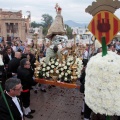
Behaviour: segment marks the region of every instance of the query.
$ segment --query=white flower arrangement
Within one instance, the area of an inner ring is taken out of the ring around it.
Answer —
[[[93,110],[93,112],[102,114],[111,115],[120,115],[120,65],[120,56],[113,52],[109,51],[108,50],[108,54],[106,56],[102,57],[102,53],[98,53],[97,55],[92,57],[88,63],[87,66],[86,70],[85,85],[85,101],[88,106]]]
[[[39,73],[38,77],[41,78],[48,78],[54,76],[58,76],[58,81],[66,82],[70,82],[69,83],[73,81],[71,80],[75,78],[74,77],[73,75],[72,77],[73,71],[71,67],[74,63],[74,61],[73,57],[67,57],[69,58],[64,61],[61,62],[63,63],[58,63],[60,62],[59,60],[54,58],[50,59],[49,63],[48,64],[44,63],[46,62],[44,61],[40,64],[41,66],[35,68],[36,72],[38,69]],[[80,76],[82,68],[82,60],[78,59],[76,59],[75,64],[77,65],[76,74],[77,78]],[[37,71],[36,73],[38,73]]]
[[[55,63],[59,63],[56,61],[58,60],[53,58],[51,59],[50,60],[48,64],[44,63],[46,62],[44,61],[39,65],[42,65],[38,68],[40,68],[39,71],[39,78],[48,78],[52,75],[50,74],[54,74],[55,73],[55,69],[56,69],[58,65],[55,65]],[[58,70],[58,72],[59,72],[59,71]]]
[[[73,80],[74,78],[72,75],[73,71],[71,67],[74,63],[74,61],[73,56],[69,56],[66,61],[62,61],[64,62],[60,65],[59,64],[58,70],[60,74],[59,79],[61,79],[61,81],[68,82],[72,82],[72,78]],[[83,68],[82,64],[82,60],[78,58],[76,58],[75,64],[77,65],[76,74],[77,74],[77,78],[80,77],[82,68]]]

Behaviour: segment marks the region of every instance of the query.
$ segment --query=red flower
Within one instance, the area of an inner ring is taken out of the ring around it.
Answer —
[[[58,10],[59,11],[62,9],[59,7]]]

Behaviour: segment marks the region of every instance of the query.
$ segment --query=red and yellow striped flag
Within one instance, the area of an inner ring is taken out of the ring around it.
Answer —
[[[110,12],[106,11],[101,11],[95,15],[92,20],[88,26],[88,28],[92,33],[99,41],[101,44],[101,39],[103,36],[106,37],[106,43],[107,45],[111,42],[114,37],[120,30],[120,21],[115,15]],[[100,23],[102,23],[102,19],[106,20],[104,22],[105,23],[109,22],[107,20],[109,20],[110,27],[109,31],[105,32],[100,32],[100,30],[98,30],[97,24],[98,26],[98,21],[99,19]]]

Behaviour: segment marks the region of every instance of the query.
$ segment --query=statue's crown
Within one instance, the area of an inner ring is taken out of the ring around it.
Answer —
[[[92,2],[92,5],[91,5],[86,8],[85,12],[87,12],[93,16],[97,13],[101,11],[108,11],[112,13],[113,13],[118,9],[120,8],[120,1],[116,0],[96,0],[96,2]]]

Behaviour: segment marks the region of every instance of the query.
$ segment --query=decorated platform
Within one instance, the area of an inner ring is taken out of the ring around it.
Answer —
[[[55,80],[50,80],[37,78],[36,77],[35,81],[41,84],[55,85],[56,86],[68,88],[78,88],[79,90],[80,86],[75,83],[68,83],[62,82]]]
[[[37,50],[36,55],[36,59],[35,66],[36,64],[35,72],[34,74],[37,82],[41,84],[47,84],[61,87],[70,88],[80,88],[80,86],[76,84],[77,79],[79,78],[81,74],[81,70],[83,69],[82,61],[80,57],[76,54],[75,35],[74,36],[74,45],[70,47],[69,48],[66,44],[68,43],[66,41],[68,40],[67,36],[65,36],[66,31],[64,28],[63,18],[61,14],[61,8],[57,3],[55,8],[57,14],[55,18],[55,19],[48,30],[47,36],[46,36],[49,40],[51,44],[50,45],[47,49],[46,52],[46,57],[40,59],[40,61],[36,61],[38,60],[39,51],[40,51],[38,47],[35,49]],[[65,47],[62,46],[64,43]]]

